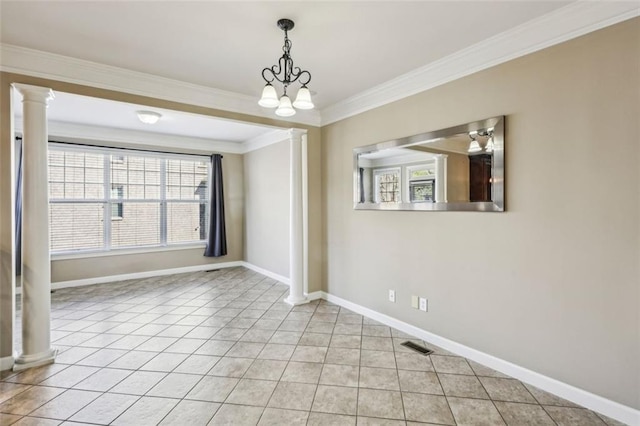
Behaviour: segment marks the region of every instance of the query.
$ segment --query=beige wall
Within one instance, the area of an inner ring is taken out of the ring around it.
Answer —
[[[447,198],[448,202],[469,202],[469,197],[470,184],[469,175],[469,157],[463,154],[449,153],[447,159]]]
[[[289,227],[290,185],[289,141],[284,141],[244,154],[244,185],[246,209],[245,222],[245,260],[254,265],[285,277],[290,277],[289,264],[290,231]]]
[[[513,61],[322,128],[323,195],[325,262],[324,288],[328,292],[471,347],[634,408],[640,408],[640,337],[639,211],[640,19],[634,19]],[[506,213],[354,211],[352,207],[352,148],[441,128],[499,115],[506,115]],[[429,313],[410,309],[411,294],[429,298]],[[397,290],[397,304],[386,302],[387,289]]]

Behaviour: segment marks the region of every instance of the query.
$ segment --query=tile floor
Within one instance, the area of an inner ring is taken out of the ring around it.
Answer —
[[[293,308],[282,302],[288,287],[243,267],[210,272],[193,273],[58,290],[52,296],[52,341],[60,351],[55,364],[18,373],[5,372],[0,375],[0,426],[106,424],[121,425],[405,425],[426,424],[451,425],[615,425],[619,423],[427,343],[435,352],[430,356],[419,355],[399,344],[409,339],[426,344],[403,333],[322,300]]]

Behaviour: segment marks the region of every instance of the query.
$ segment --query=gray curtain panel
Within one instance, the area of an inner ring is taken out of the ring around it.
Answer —
[[[204,254],[207,257],[216,257],[225,256],[227,252],[224,206],[223,182],[222,161],[222,155],[218,154],[211,155],[211,166],[210,199],[209,224],[207,239],[207,245]]]
[[[15,205],[15,242],[16,264],[16,274],[21,276],[21,241],[22,219],[22,139],[17,137],[15,145],[17,154],[16,156],[17,160],[16,169],[16,182]]]
[[[360,204],[365,202],[364,185],[364,168],[359,168],[359,183],[358,181],[359,187],[359,200]]]

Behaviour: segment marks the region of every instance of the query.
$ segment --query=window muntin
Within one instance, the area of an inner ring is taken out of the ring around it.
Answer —
[[[51,151],[49,155],[49,178],[50,198],[73,199],[99,199],[104,197],[104,187],[103,183],[104,175],[104,165],[101,155],[81,152],[69,152]]]
[[[390,169],[379,169],[374,171],[375,187],[375,203],[397,203],[401,202],[400,195],[400,168],[394,168]]]
[[[49,173],[51,241],[51,251],[55,253],[102,250],[107,251],[112,249],[157,246],[203,241],[206,236],[209,170],[209,158],[204,156],[193,156],[90,147],[51,143],[49,147]],[[174,173],[173,184],[169,185],[170,173]]]

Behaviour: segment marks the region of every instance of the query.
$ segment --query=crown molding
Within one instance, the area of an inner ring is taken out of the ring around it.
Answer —
[[[525,23],[422,67],[355,95],[321,110],[322,126],[327,125],[461,78],[474,73],[606,27],[640,15],[640,5],[636,2],[600,1],[581,1],[574,2],[555,11]]]
[[[289,140],[291,135],[291,129],[282,129],[280,130],[275,130],[271,132],[255,137],[247,141],[243,145],[243,153],[245,153],[260,149],[273,144]]]
[[[37,50],[0,43],[0,71],[13,73],[83,85],[148,97],[268,118],[274,118],[273,111],[260,107],[254,97],[135,71]],[[278,117],[279,120],[300,123],[313,126],[320,126],[320,114],[318,110],[311,110],[287,119]]]

